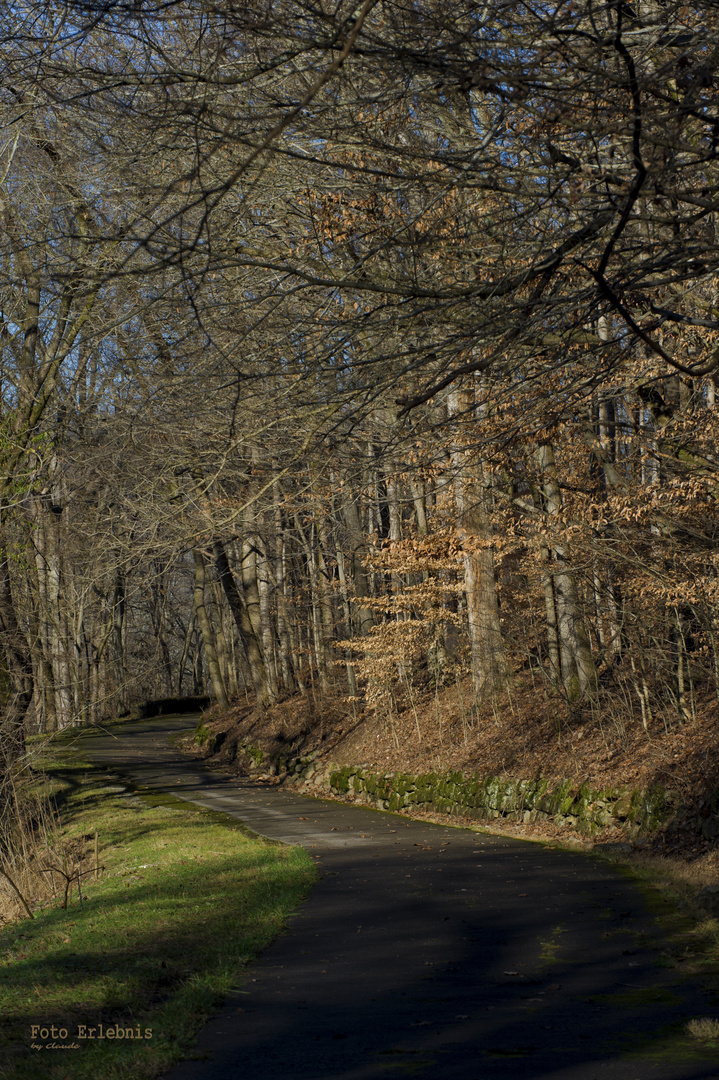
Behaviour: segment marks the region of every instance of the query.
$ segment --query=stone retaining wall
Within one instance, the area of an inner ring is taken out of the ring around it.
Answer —
[[[675,795],[658,786],[642,789],[594,789],[566,780],[555,784],[545,779],[519,780],[490,777],[481,779],[457,773],[412,775],[407,773],[375,773],[363,765],[351,766],[318,763],[317,752],[294,758],[266,759],[258,748],[248,745],[239,745],[236,754],[245,758],[248,771],[257,776],[278,776],[283,783],[320,795],[326,793],[391,811],[414,809],[447,814],[459,818],[490,822],[499,818],[520,823],[547,821],[577,829],[591,835],[610,825],[623,827],[631,837],[669,822],[677,808]]]

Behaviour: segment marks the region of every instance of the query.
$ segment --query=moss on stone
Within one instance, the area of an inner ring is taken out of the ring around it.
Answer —
[[[197,725],[194,732],[194,740],[196,744],[201,747],[208,743],[212,736],[211,732],[202,719]]]
[[[345,794],[349,791],[350,784],[350,780],[353,774],[351,766],[346,766],[334,771],[330,775],[330,783],[332,787],[336,788],[338,793]]]
[[[257,765],[261,765],[264,759],[264,752],[259,748],[250,744],[242,744],[240,748],[244,754],[248,757]]]
[[[569,778],[553,785],[545,778],[523,779],[465,776],[459,772],[413,774],[405,772],[380,774],[366,771],[364,766],[331,764],[319,769],[315,752],[293,759],[273,755],[271,762],[279,772],[288,771],[298,782],[313,775],[313,784],[340,796],[356,795],[381,808],[395,812],[415,806],[454,816],[482,820],[505,819],[525,823],[537,820],[553,820],[557,825],[576,828],[591,836],[612,822],[624,822],[628,838],[665,823],[673,808],[673,797],[657,784],[644,790],[622,788],[593,789],[583,783],[578,790]],[[265,758],[262,749],[243,743],[238,749],[259,766]],[[209,743],[213,736],[202,720],[194,733],[197,745]],[[717,788],[714,800],[719,813],[719,792]]]
[[[657,785],[653,785],[643,793],[643,811],[641,819],[641,823],[644,828],[653,829],[659,826],[667,816],[670,809],[667,794],[664,789]]]

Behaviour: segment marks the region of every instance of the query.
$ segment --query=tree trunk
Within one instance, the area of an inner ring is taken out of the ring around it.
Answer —
[[[259,705],[266,706],[272,703],[274,699],[267,674],[261,641],[251,617],[245,598],[240,592],[231,570],[224,545],[219,540],[214,543],[215,566],[226,597],[235,621],[247,659],[253,685]],[[255,596],[257,617],[259,617],[259,597]]]
[[[9,678],[8,694],[0,725],[0,853],[13,850],[21,825],[15,789],[17,771],[25,758],[25,717],[32,703],[34,689],[32,660],[25,637],[18,623],[13,599],[7,552],[3,548],[0,552],[0,629]]]
[[[323,689],[328,689],[333,680],[334,668],[334,657],[332,643],[335,636],[333,608],[332,570],[328,561],[330,548],[325,515],[320,511],[317,526],[319,544],[318,553],[318,587],[321,616],[322,676],[324,680]]]
[[[553,544],[553,574],[558,634],[560,647],[560,664],[562,681],[568,700],[574,701],[592,691],[596,684],[596,674],[584,621],[581,616],[576,578],[570,569],[570,546],[562,540]],[[561,493],[558,481],[553,447],[549,444],[542,444],[537,451],[546,511],[550,517],[559,518],[562,507]]]
[[[122,571],[118,570],[116,574],[112,605],[112,639],[113,653],[112,666],[115,677],[117,710],[119,714],[124,713],[127,707],[126,683],[125,636],[126,606],[126,583]]]
[[[541,581],[544,594],[547,629],[549,668],[549,676],[553,686],[557,687],[561,686],[561,667],[560,648],[554,582],[550,567],[550,550],[542,541],[540,545],[540,555],[542,566]]]
[[[473,391],[454,391],[449,398],[449,413],[465,426],[463,441],[458,434],[452,450],[452,460],[455,472],[454,488],[459,527],[464,537],[464,578],[471,648],[473,681],[476,695],[496,690],[506,680],[507,670],[495,581],[494,559],[491,544],[493,534],[490,516],[491,495],[487,488],[483,465],[474,451],[466,449],[467,423],[472,419],[474,404]]]
[[[275,584],[277,633],[279,645],[280,670],[284,689],[289,693],[293,693],[296,687],[291,658],[291,646],[286,588],[287,575],[286,568],[286,543],[282,509],[280,502],[281,491],[280,480],[276,479],[273,488],[273,501],[275,556]]]
[[[202,637],[214,694],[223,711],[230,706],[217,655],[213,631],[205,605],[206,563],[204,554],[196,548],[193,552],[195,567],[194,607]]]
[[[375,621],[374,613],[371,608],[363,605],[362,600],[371,597],[369,578],[364,561],[368,554],[366,540],[360,524],[359,516],[349,482],[343,490],[342,514],[346,525],[350,548],[350,574],[354,589],[354,613],[357,623],[357,629],[360,636],[367,636]]]

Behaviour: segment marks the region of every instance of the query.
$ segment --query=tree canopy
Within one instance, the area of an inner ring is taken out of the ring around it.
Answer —
[[[336,6],[286,0],[246,5],[206,1],[26,3],[7,5],[0,51],[0,333],[2,337],[2,559],[0,621],[5,647],[7,772],[25,722],[45,729],[116,712],[142,696],[208,690],[225,703],[245,686],[264,705],[316,681],[383,699],[379,688],[428,670],[439,681],[453,665],[470,672],[480,698],[533,665],[572,708],[622,684],[645,726],[662,709],[686,718],[702,695],[716,694],[716,397],[719,249],[716,239],[719,33],[716,5],[650,0],[549,4],[374,0]]]

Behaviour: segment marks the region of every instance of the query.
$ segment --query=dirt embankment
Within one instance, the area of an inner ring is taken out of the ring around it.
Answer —
[[[642,845],[690,859],[718,857],[717,840],[701,831],[719,794],[719,717],[715,700],[699,703],[691,720],[665,714],[654,719],[645,731],[640,720],[609,709],[567,710],[528,681],[514,681],[510,692],[478,708],[469,708],[470,686],[464,682],[405,701],[391,716],[377,716],[341,695],[294,696],[263,712],[251,702],[238,703],[224,715],[208,713],[205,720],[206,739],[201,754],[240,772],[253,767],[252,757],[237,750],[248,746],[262,749],[264,762],[316,753],[318,764],[360,765],[380,773],[401,772],[414,774],[460,772],[467,776],[525,779],[569,780],[595,789],[644,788],[656,785],[672,792],[678,809],[671,826],[641,840]],[[556,836],[567,832],[545,823],[526,829],[506,824],[509,831]],[[255,766],[253,773],[276,783],[278,778]]]

